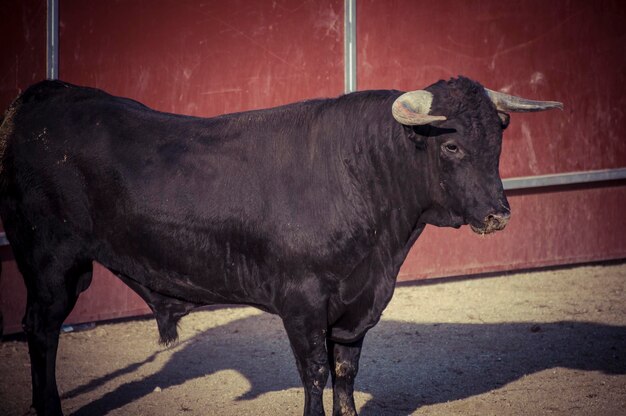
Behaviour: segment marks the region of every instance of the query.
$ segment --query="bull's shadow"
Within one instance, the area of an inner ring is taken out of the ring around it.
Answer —
[[[560,367],[626,375],[626,327],[581,322],[477,324],[421,324],[384,320],[367,335],[361,360],[361,368],[356,384],[357,389],[373,396],[360,411],[362,416],[387,414],[389,408],[409,413],[424,405],[466,398],[496,389],[527,374],[555,367]],[[124,384],[76,411],[74,415],[101,415],[124,406],[152,392],[157,386],[163,389],[222,370],[234,369],[248,379],[252,388],[237,400],[253,399],[261,394],[301,386],[281,323],[276,317],[264,314],[238,320],[203,332],[188,341],[174,354],[160,371],[145,378]],[[65,396],[75,396],[90,390],[122,373],[130,372],[143,363],[137,363],[68,392]],[[397,383],[398,379],[410,379],[410,391]]]

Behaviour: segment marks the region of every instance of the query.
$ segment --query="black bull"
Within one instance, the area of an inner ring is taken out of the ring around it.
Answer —
[[[282,317],[305,390],[305,415],[323,415],[321,395],[330,373],[333,386],[333,415],[355,415],[353,389],[364,334],[377,323],[391,297],[400,266],[426,224],[457,227],[469,223],[476,232],[485,233],[504,228],[510,214],[498,171],[502,132],[508,123],[507,111],[535,111],[559,107],[560,103],[531,101],[486,90],[477,83],[462,77],[408,93],[393,91],[364,91],[332,99],[313,100],[266,110],[231,114],[207,119],[156,112],[135,101],[56,81],[44,81],[29,88],[11,105],[0,128],[0,214],[28,291],[24,323],[32,366],[33,406],[39,415],[62,414],[55,378],[55,364],[60,326],[71,311],[80,292],[89,287],[93,260],[105,265],[147,302],[156,317],[162,343],[175,341],[177,321],[195,307],[218,303],[249,304]]]

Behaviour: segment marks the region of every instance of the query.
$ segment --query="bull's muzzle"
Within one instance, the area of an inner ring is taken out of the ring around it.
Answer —
[[[470,225],[473,231],[477,233],[482,235],[491,233],[497,231],[503,230],[506,226],[510,218],[510,212],[501,212],[487,215],[483,221],[483,224],[480,226]]]

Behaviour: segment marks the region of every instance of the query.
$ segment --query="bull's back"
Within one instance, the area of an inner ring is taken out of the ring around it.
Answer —
[[[105,198],[126,209],[149,205],[151,210],[168,211],[198,202],[199,194],[191,201],[189,196],[200,191],[216,177],[219,169],[222,176],[236,173],[237,164],[222,162],[224,152],[220,153],[219,134],[206,134],[217,124],[211,120],[157,112],[133,100],[111,96],[99,90],[75,86],[56,81],[44,81],[29,88],[12,105],[2,126],[2,166],[5,182],[25,193],[32,188],[47,188],[46,196],[50,199],[57,198],[59,203],[71,203],[68,194],[80,194],[94,200]],[[105,208],[92,203],[92,208],[97,211]],[[206,146],[199,146],[197,142],[202,138]]]

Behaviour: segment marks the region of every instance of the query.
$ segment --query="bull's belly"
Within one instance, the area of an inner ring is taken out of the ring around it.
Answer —
[[[287,295],[286,288],[297,288],[301,279],[314,276],[324,281],[321,285],[331,294],[335,291],[337,282],[349,275],[367,250],[351,250],[346,244],[351,243],[359,247],[367,247],[366,243],[358,244],[348,239],[341,244],[318,237],[316,247],[308,240],[294,244],[293,237],[271,232],[271,228],[252,227],[242,230],[238,222],[228,227],[226,222],[212,223],[197,216],[191,218],[171,213],[159,216],[116,211],[112,216],[96,215],[93,230],[98,261],[105,266],[156,292],[197,304],[233,303],[254,305],[270,312],[278,312],[277,303]]]
[[[95,260],[116,273],[120,273],[141,285],[163,295],[201,305],[225,303],[242,304],[249,304],[270,312],[277,312],[271,301],[275,285],[277,269],[270,273],[266,265],[259,265],[256,259],[241,256],[235,261],[215,253],[204,252],[198,253],[193,250],[181,251],[160,252],[156,255],[145,248],[139,252],[121,247],[116,249],[102,250]]]

